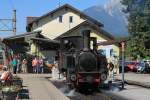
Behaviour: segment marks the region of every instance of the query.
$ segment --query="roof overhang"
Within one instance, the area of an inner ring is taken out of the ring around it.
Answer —
[[[31,37],[35,37],[39,36],[41,31],[33,31],[35,32],[31,32],[18,35],[7,37],[2,40],[3,43],[7,45],[7,46],[13,50],[15,51],[13,52],[25,52],[30,50],[29,43],[30,43],[30,39]]]
[[[47,39],[41,38],[31,38],[31,40],[34,40],[38,42],[42,42],[49,43],[58,44],[59,46],[60,42],[56,40]]]
[[[15,47],[17,47],[17,46],[21,48],[25,48],[30,47],[29,44],[34,42],[34,43],[38,44],[40,48],[44,48],[44,50],[55,50],[59,48],[59,41],[49,39],[44,37],[41,33],[41,31],[35,31],[33,32],[27,33],[14,36],[8,37],[3,39],[3,43],[4,43],[11,48],[14,48],[14,50],[19,49]]]
[[[119,45],[123,42],[127,42],[129,40],[126,38],[121,39],[117,40],[105,41],[97,43],[98,46],[102,46],[113,45]]]
[[[11,43],[12,42],[13,43],[21,41],[22,42],[29,42],[29,40],[30,38],[40,36],[41,31],[32,31],[34,32],[29,32],[22,34],[17,35],[4,38],[3,38],[2,42],[5,43]]]

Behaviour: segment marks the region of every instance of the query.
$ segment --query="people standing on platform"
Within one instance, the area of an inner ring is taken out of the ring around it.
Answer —
[[[13,74],[16,74],[17,68],[17,62],[18,64],[17,59],[17,58],[18,57],[14,56],[12,62],[13,70]]]
[[[27,60],[25,59],[23,59],[22,64],[22,71],[23,73],[27,73]]]
[[[110,80],[113,81],[114,79],[114,65],[111,61],[110,63],[108,63],[109,75]]]
[[[19,56],[17,59],[17,72],[20,73],[21,71],[21,62]]]
[[[54,79],[58,79],[59,77],[58,62],[56,61],[55,60],[54,65],[52,68],[52,78]]]
[[[39,70],[37,70],[38,64],[38,59],[35,57],[32,61],[33,73],[35,73]]]
[[[41,57],[39,60],[40,72],[43,73],[44,71],[44,69],[43,66],[44,68],[43,63],[43,59]]]

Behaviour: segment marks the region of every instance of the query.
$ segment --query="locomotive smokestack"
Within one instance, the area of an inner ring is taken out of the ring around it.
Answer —
[[[90,34],[91,30],[85,30],[83,31],[82,32],[83,38],[83,42],[84,50],[86,51],[90,50]]]

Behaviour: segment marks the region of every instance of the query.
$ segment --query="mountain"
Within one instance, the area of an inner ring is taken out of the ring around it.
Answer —
[[[84,10],[84,13],[90,16],[95,19],[104,24],[104,30],[105,30],[113,35],[113,36],[118,37],[124,37],[128,36],[127,21],[126,16],[122,11],[122,10],[121,6],[116,4],[117,5],[113,5],[110,3],[104,6],[104,7],[100,5],[94,6],[91,7]]]

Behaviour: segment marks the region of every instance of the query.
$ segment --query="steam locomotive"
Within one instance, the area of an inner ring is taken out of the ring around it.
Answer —
[[[80,89],[97,89],[107,78],[108,71],[107,66],[107,61],[105,56],[104,56],[100,53],[98,53],[97,48],[97,38],[93,37],[90,37],[90,30],[84,30],[81,34],[83,35],[79,36],[74,36],[62,37],[61,39],[60,56],[61,62],[60,60],[61,68],[62,69],[66,71],[66,77],[68,85],[73,88]]]

